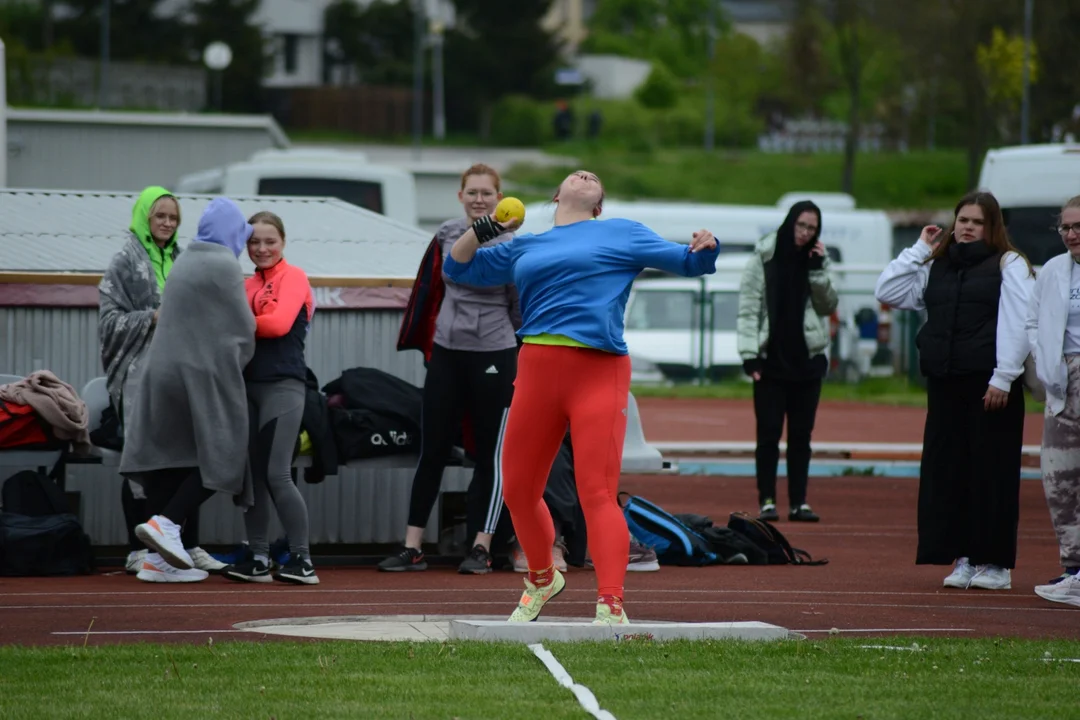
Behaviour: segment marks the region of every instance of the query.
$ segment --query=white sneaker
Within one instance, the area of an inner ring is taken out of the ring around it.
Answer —
[[[989,564],[976,566],[975,573],[972,577],[970,582],[969,587],[991,590],[1006,590],[1011,589],[1011,572],[1009,569]]]
[[[184,570],[195,568],[191,557],[183,547],[180,537],[180,526],[163,516],[155,515],[145,523],[138,525],[135,529],[136,536],[151,549],[157,551],[165,561],[175,568]]]
[[[226,567],[226,563],[221,563],[200,547],[196,547],[187,550],[194,564],[195,568],[212,573],[219,571]]]
[[[963,589],[967,589],[975,573],[975,567],[971,565],[967,557],[962,557],[956,560],[952,573],[945,578],[943,583],[944,587],[949,587]]]
[[[162,556],[156,553],[148,553],[142,563],[141,568],[136,576],[138,580],[145,582],[168,583],[185,583],[198,582],[206,579],[210,575],[206,571],[198,569],[178,569],[165,562]]]
[[[145,550],[133,551],[128,554],[125,564],[125,570],[127,574],[137,574],[141,568],[148,551]]]
[[[1035,594],[1047,600],[1080,607],[1080,575],[1070,575],[1059,582],[1034,587]]]

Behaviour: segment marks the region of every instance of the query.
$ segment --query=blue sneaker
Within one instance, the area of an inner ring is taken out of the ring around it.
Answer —
[[[235,565],[247,562],[253,560],[253,554],[247,542],[243,542],[232,551],[224,553],[215,553],[211,555],[214,559],[226,565]]]
[[[288,564],[291,556],[288,538],[283,537],[276,540],[270,544],[269,553],[272,568],[282,568]]]
[[[1049,581],[1047,584],[1052,585],[1060,583],[1069,577],[1077,575],[1080,571],[1080,567],[1075,567],[1071,568],[1064,568],[1064,572],[1059,576]]]

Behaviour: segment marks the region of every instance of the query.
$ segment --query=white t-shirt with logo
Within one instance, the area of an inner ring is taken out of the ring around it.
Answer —
[[[1063,353],[1067,355],[1080,353],[1080,264],[1073,262],[1071,270],[1070,295],[1069,302],[1069,311],[1064,341]]]

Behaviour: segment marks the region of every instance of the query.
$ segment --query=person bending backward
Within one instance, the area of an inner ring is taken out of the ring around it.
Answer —
[[[486,574],[492,570],[491,543],[503,510],[501,442],[517,369],[517,341],[514,330],[521,325],[516,292],[512,285],[481,287],[445,281],[445,293],[436,321],[434,341],[423,388],[421,451],[411,490],[408,524],[403,550],[379,563],[379,570],[396,572],[426,570],[427,564],[421,549],[423,532],[436,501],[442,477],[456,437],[462,427],[463,411],[468,410],[475,437],[475,467],[466,498],[467,536],[474,539],[471,551],[458,568],[463,574]],[[465,217],[444,222],[435,234],[445,261],[452,245],[478,219],[492,213],[501,197],[499,173],[485,165],[475,165],[464,172],[458,197],[465,210]],[[486,241],[485,248],[511,240],[512,234],[503,233]]]
[[[163,287],[180,252],[176,237],[181,218],[180,206],[176,198],[163,187],[151,186],[141,192],[132,210],[132,218],[126,242],[113,257],[99,285],[99,345],[111,404],[118,416],[123,431],[128,427],[137,383],[157,322]],[[135,527],[146,519],[146,497],[141,485],[125,478],[121,482],[121,501],[129,539],[129,552],[125,564],[126,571],[144,582],[194,582],[206,577],[205,573],[178,570],[162,561],[146,562],[147,550],[135,534]],[[194,513],[183,526],[181,538],[197,569],[213,572],[225,567],[198,546],[198,514]]]
[[[244,371],[247,399],[254,421],[250,463],[254,486],[254,504],[244,514],[246,532],[253,559],[226,567],[221,572],[228,579],[250,582],[270,582],[269,535],[271,504],[276,508],[289,541],[290,559],[277,573],[277,580],[298,584],[319,584],[310,559],[308,509],[292,477],[293,453],[300,431],[306,396],[305,342],[314,311],[314,299],[305,271],[284,261],[285,231],[281,218],[270,212],[260,212],[248,219],[253,231],[247,243],[247,252],[256,269],[253,276],[245,280],[246,300],[255,318],[255,352]]]
[[[480,244],[506,231],[491,217],[482,217],[454,244],[444,270],[454,282],[491,286],[514,282],[520,294],[523,319],[517,381],[505,433],[503,462],[505,502],[529,565],[526,588],[509,621],[532,621],[566,583],[561,573],[553,567],[554,522],[541,496],[568,423],[573,444],[576,483],[587,526],[588,543],[598,582],[597,624],[627,624],[622,604],[629,545],[629,531],[616,499],[627,419],[630,363],[622,333],[625,305],[634,279],[646,266],[688,277],[714,273],[718,249],[713,235],[705,229],[694,234],[689,246],[667,241],[639,223],[623,219],[599,221],[605,191],[595,174],[581,170],[568,176],[557,189],[554,227],[544,233],[519,235],[507,243],[481,249]]]
[[[243,275],[237,260],[253,230],[234,202],[220,197],[209,202],[199,221],[197,234],[175,263],[164,291],[159,317],[136,393],[120,465],[120,473],[141,483],[146,492],[149,521],[136,526],[136,535],[150,548],[147,563],[163,561],[180,570],[193,569],[192,559],[180,541],[180,528],[215,491],[229,493],[240,507],[250,507],[254,498],[248,464],[249,418],[242,371],[254,354],[256,321],[246,300]]]
[[[1041,463],[1044,491],[1059,544],[1060,559],[1065,571],[1061,576],[1035,588],[1036,594],[1047,600],[1080,607],[1080,195],[1067,201],[1061,213],[1057,229],[1068,252],[1050,259],[1041,269],[1033,290],[1028,314],[1027,329],[1035,360],[1036,372],[1046,391],[1046,402],[1041,452]]]
[[[926,322],[917,337],[922,372],[927,378],[927,409],[919,487],[917,564],[954,565],[943,585],[958,588],[1009,589],[1016,552],[1023,425],[1024,421],[1023,365],[1030,349],[1024,324],[1034,279],[1029,261],[1009,242],[998,201],[988,192],[972,192],[955,205],[955,220],[947,232],[931,225],[924,228],[918,241],[892,261],[877,280],[876,299],[895,308],[926,311]]]
[[[774,521],[780,519],[775,504],[779,444],[786,415],[788,424],[788,488],[790,521],[818,522],[819,518],[806,501],[811,448],[810,442],[827,362],[825,352],[830,339],[825,319],[837,308],[837,294],[830,280],[825,246],[820,242],[821,212],[813,202],[803,201],[793,205],[779,229],[759,240],[755,254],[747,263],[740,285],[737,327],[738,347],[745,371],[753,380],[757,444],[755,456],[761,520]]]

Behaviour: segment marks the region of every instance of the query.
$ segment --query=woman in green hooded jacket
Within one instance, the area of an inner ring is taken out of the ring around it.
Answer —
[[[153,335],[164,285],[179,252],[177,233],[181,218],[178,200],[163,187],[151,186],[142,191],[134,205],[127,241],[113,258],[99,285],[99,345],[111,403],[123,426],[124,419],[131,407],[133,393],[141,370],[140,365]],[[130,550],[125,569],[146,582],[185,582],[181,571],[145,567],[146,548],[134,535],[134,527],[145,519],[145,497],[140,486],[124,479],[121,494],[128,534]],[[196,519],[185,526],[184,543],[199,569],[208,571],[219,570],[223,565],[197,546],[198,528]],[[189,574],[194,579],[202,574]]]

